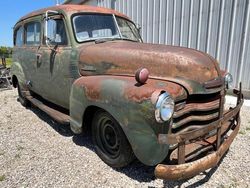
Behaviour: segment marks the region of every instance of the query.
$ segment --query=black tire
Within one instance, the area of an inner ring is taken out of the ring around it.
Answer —
[[[19,84],[17,81],[17,86],[18,94],[19,98],[18,98],[20,103],[23,105],[21,106],[28,107],[30,106],[30,102],[25,98],[21,91],[21,89]]]
[[[93,142],[95,146],[96,152],[101,159],[107,164],[112,167],[117,168],[123,167],[128,165],[130,163],[135,159],[132,149],[125,135],[118,122],[108,113],[100,110],[95,113],[94,118],[92,124],[92,136]]]

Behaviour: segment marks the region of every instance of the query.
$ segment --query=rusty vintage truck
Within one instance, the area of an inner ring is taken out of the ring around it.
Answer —
[[[18,88],[19,100],[23,106],[27,106],[31,103],[47,113],[58,122],[70,124],[73,133],[80,134],[87,126],[91,129],[93,141],[98,155],[104,162],[113,167],[124,167],[136,158],[146,165],[156,166],[154,175],[158,178],[175,180],[191,177],[205,170],[216,166],[229,147],[238,132],[240,124],[240,111],[243,101],[241,86],[234,93],[238,99],[234,108],[224,110],[225,96],[232,81],[232,76],[224,71],[220,70],[218,62],[210,56],[197,50],[173,46],[149,44],[143,43],[139,30],[135,24],[126,16],[113,10],[95,7],[79,5],[58,5],[33,12],[21,18],[14,27],[14,41],[13,64],[11,68],[13,86]]]

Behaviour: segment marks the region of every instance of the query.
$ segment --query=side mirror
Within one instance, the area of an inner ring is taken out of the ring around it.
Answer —
[[[141,35],[142,34],[141,31],[142,27],[138,24],[136,24],[136,28],[137,28],[139,34]]]
[[[50,41],[57,42],[58,39],[56,39],[56,35],[54,40],[50,38],[48,33],[49,23],[50,18],[49,15],[58,15],[59,13],[60,12],[49,10],[47,12],[46,10],[45,19],[45,29],[44,34],[46,45],[49,46]]]

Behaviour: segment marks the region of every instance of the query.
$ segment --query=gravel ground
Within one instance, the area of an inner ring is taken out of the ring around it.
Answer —
[[[68,127],[56,123],[43,112],[33,107],[29,109],[25,109],[17,100],[17,90],[9,90],[0,92],[0,187],[198,187],[250,187],[250,115],[250,107],[243,107],[242,112],[242,124],[241,129],[236,139],[218,167],[185,181],[165,181],[154,178],[153,174],[154,168],[146,166],[137,161],[125,168],[119,170],[111,168],[101,161],[94,151],[90,136],[86,135],[74,135]]]

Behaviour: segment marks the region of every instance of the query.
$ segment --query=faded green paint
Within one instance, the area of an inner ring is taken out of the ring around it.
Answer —
[[[13,58],[14,64],[19,64],[23,69],[23,76],[19,76],[17,67],[12,65],[11,71],[12,75],[15,75],[21,83],[22,90],[26,90],[25,85],[27,81],[30,81],[29,89],[38,94],[48,101],[53,101],[54,103],[67,109],[69,109],[69,101],[71,88],[74,81],[76,79],[80,76],[78,69],[79,51],[71,41],[72,34],[71,27],[67,20],[67,14],[63,11],[58,11],[65,15],[64,22],[68,40],[68,45],[64,46],[58,46],[55,51],[50,50],[43,42],[41,45],[27,45],[20,47],[14,47],[14,54]],[[18,23],[15,27],[25,26],[28,23],[33,22],[37,22],[41,23],[43,29],[44,28],[43,23],[43,16],[39,16],[41,15],[29,18]],[[37,60],[37,54],[41,56]],[[41,32],[42,36],[44,33],[44,29]]]
[[[22,65],[17,61],[13,61],[11,68],[11,69],[16,71],[13,73],[12,71],[12,75],[14,75],[18,78],[19,84],[24,85],[25,85],[26,79],[26,77],[24,73],[24,66],[20,66]]]

